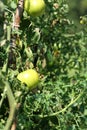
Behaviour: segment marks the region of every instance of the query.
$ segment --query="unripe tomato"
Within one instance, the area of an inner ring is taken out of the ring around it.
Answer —
[[[45,9],[45,5],[46,7],[44,0],[25,0],[24,7],[25,10],[32,16],[39,16],[44,13]]]
[[[84,24],[84,21],[82,20],[80,20],[80,24]]]
[[[22,72],[18,74],[17,79],[21,81],[21,82],[26,84],[29,88],[30,89],[32,89],[36,87],[39,81],[39,76],[37,72],[33,69],[29,69],[27,70]]]
[[[24,3],[24,10],[26,10],[29,14],[28,10],[29,12],[30,2],[29,0],[25,0]]]

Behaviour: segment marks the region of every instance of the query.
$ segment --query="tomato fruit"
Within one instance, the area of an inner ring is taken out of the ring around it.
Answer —
[[[21,81],[21,82],[26,84],[29,88],[30,89],[32,89],[36,87],[39,81],[39,74],[33,69],[29,69],[27,70],[22,72],[18,74],[17,79]]]
[[[25,10],[32,16],[39,16],[44,13],[45,9],[45,5],[46,7],[44,0],[25,0],[24,7]]]

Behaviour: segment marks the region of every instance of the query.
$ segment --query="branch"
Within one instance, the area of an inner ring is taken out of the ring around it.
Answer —
[[[24,0],[19,0],[18,3],[18,4],[14,18],[13,28],[18,29],[20,25],[20,20],[22,16],[23,12]]]
[[[14,96],[10,87],[9,83],[5,81],[5,86],[7,90],[7,96],[9,103],[10,111],[9,116],[7,120],[6,126],[5,126],[4,130],[10,130],[11,125],[14,118],[14,117],[16,110],[16,106],[17,106]]]
[[[16,42],[17,38],[19,38],[18,34],[17,33],[20,25],[20,21],[23,13],[23,10],[24,0],[20,0],[18,1],[18,5],[16,11],[16,12],[13,18],[13,28],[12,28],[14,32],[15,29],[15,35],[14,33],[11,37],[10,44],[10,50],[8,60],[8,67],[11,67],[12,69],[16,69],[16,54],[15,52],[16,48],[15,50],[16,46]]]
[[[4,130],[10,130],[10,128],[14,118],[16,110],[17,110],[17,103],[16,102],[13,94],[9,84],[7,80],[6,82],[4,75],[0,72],[0,87],[3,88],[4,88],[4,96],[6,95],[8,99],[10,109],[9,116],[7,120],[7,122],[4,128]],[[3,100],[2,98],[1,103],[2,105]],[[3,97],[3,98],[4,98],[5,97]]]

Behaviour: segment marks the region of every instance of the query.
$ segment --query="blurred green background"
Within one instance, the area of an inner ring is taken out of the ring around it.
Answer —
[[[73,19],[75,23],[80,26],[79,22],[80,20],[80,16],[82,16],[87,15],[87,0],[75,0],[71,1],[73,0],[68,0],[69,8],[69,16],[68,16],[72,21]]]

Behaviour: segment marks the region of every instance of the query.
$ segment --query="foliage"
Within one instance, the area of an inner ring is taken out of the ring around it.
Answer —
[[[15,100],[21,105],[17,114],[17,130],[48,130],[87,130],[87,92],[86,94],[87,86],[87,71],[86,73],[87,67],[87,43],[86,45],[87,37],[87,28],[86,30],[87,23],[82,24],[83,30],[78,31],[78,29],[74,22],[68,19],[69,7],[65,0],[48,0],[45,1],[47,5],[46,12],[43,16],[35,18],[29,17],[25,11],[21,20],[20,28],[17,33],[15,30],[9,31],[8,27],[10,28],[12,24],[13,16],[9,11],[5,11],[5,18],[1,24],[7,23],[5,29],[2,29],[3,34],[0,35],[0,70],[5,76],[5,78],[9,83],[14,94]],[[29,68],[36,68],[40,75],[40,82],[36,89],[32,91],[27,90],[26,85],[19,82],[17,79],[17,74]],[[16,46],[14,49],[15,55],[14,59],[16,60],[15,63],[8,67],[7,66],[9,51],[9,46],[10,42],[9,37],[9,33],[11,34],[18,33],[20,38],[16,40]],[[0,109],[0,129],[3,129],[4,126],[8,117],[9,111],[6,95]],[[11,10],[13,14],[16,8],[16,4],[14,1],[10,1],[10,4],[5,8]],[[5,92],[0,82],[0,99],[2,99],[2,94]],[[7,72],[7,74],[4,73]]]

